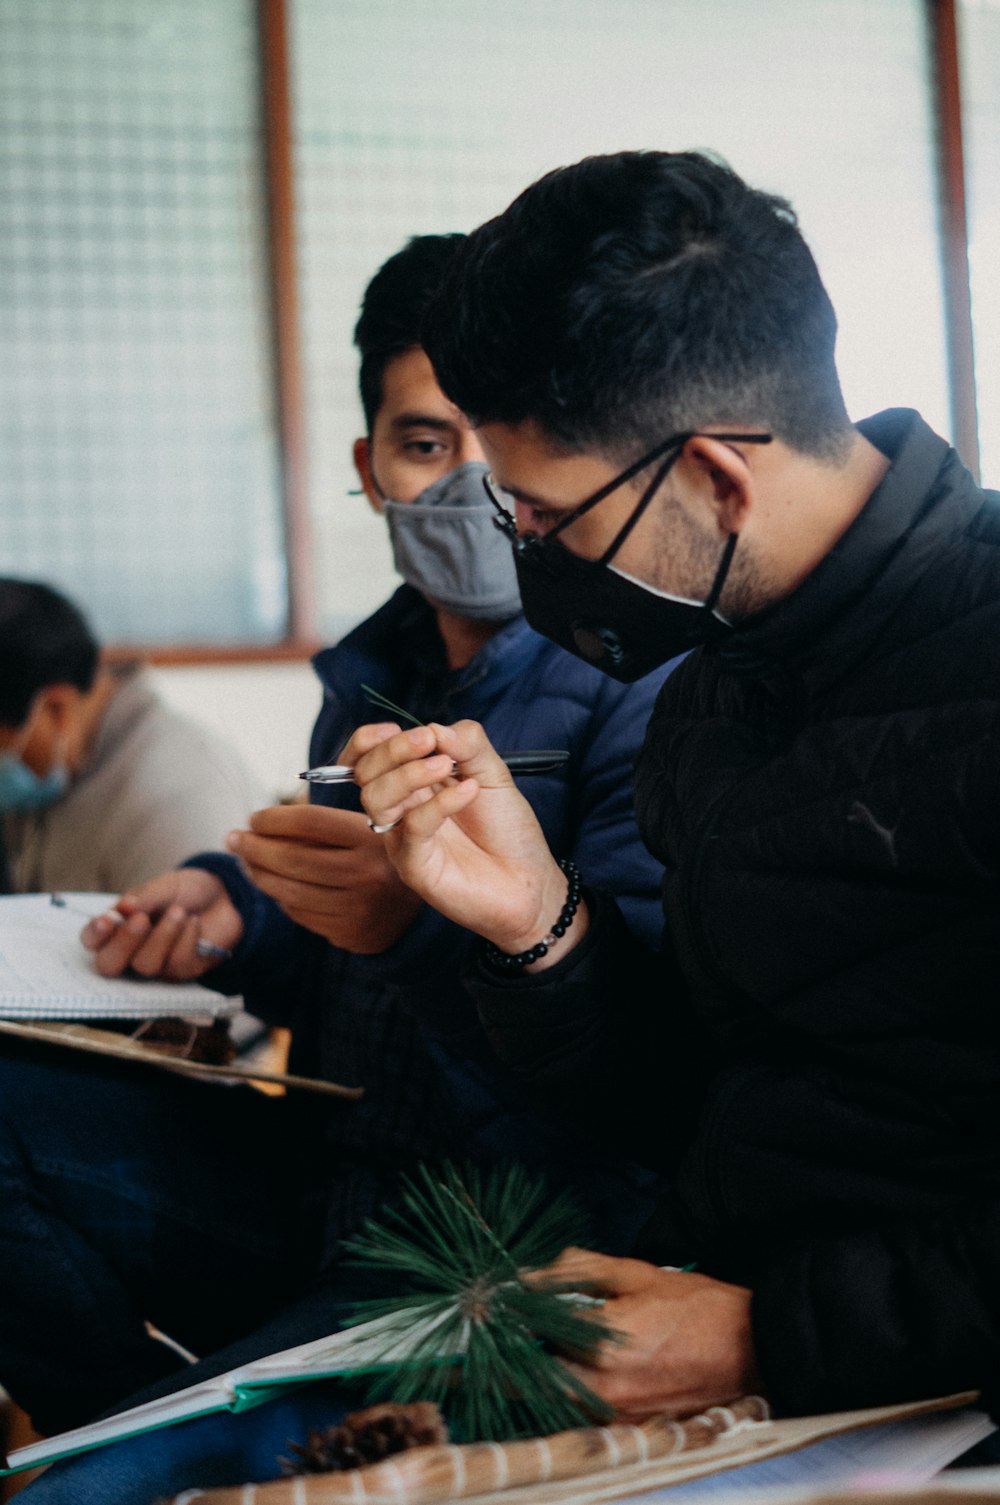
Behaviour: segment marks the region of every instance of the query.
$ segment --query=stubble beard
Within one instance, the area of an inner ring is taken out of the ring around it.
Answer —
[[[653,543],[655,577],[652,582],[658,589],[693,600],[706,601],[711,591],[726,547],[726,539],[699,529],[672,489],[665,492],[658,513],[658,527]],[[737,543],[718,606],[721,615],[734,622],[756,614],[769,604],[777,594],[752,547],[741,538]]]

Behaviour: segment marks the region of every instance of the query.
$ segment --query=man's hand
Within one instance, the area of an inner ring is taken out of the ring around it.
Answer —
[[[372,832],[363,814],[313,805],[276,806],[255,813],[250,820],[250,830],[232,833],[226,845],[240,856],[255,884],[277,901],[289,918],[340,948],[356,954],[375,954],[386,950],[403,935],[420,909],[420,899],[404,883],[391,864],[381,837]]]
[[[607,1297],[603,1307],[594,1309],[595,1318],[622,1332],[625,1342],[606,1342],[588,1363],[568,1365],[587,1386],[610,1405],[621,1419],[636,1421],[661,1411],[684,1417],[759,1391],[750,1324],[751,1291],[692,1272],[667,1271],[641,1261],[605,1256],[578,1249],[567,1249],[552,1266],[531,1278],[569,1282]]]
[[[434,724],[403,732],[385,724],[360,727],[339,757],[354,766],[366,811],[377,824],[400,823],[378,838],[405,883],[443,914],[512,954],[536,944],[554,923],[567,896],[567,879],[551,854],[538,821],[478,722],[462,721],[451,727]],[[573,948],[587,930],[586,906],[582,905],[569,932],[534,966],[542,970]]]
[[[84,945],[95,953],[95,966],[100,974],[111,977],[131,970],[143,976],[181,980],[197,979],[219,963],[216,959],[199,957],[196,949],[199,939],[230,952],[243,936],[243,921],[218,877],[198,868],[184,868],[162,874],[120,897],[113,910],[124,918],[118,922],[104,914],[87,923],[80,936]]]

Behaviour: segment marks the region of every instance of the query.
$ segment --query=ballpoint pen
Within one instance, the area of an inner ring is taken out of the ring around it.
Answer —
[[[513,774],[531,774],[552,771],[569,761],[570,753],[566,749],[543,749],[510,752],[499,756]],[[300,773],[299,777],[311,783],[324,784],[339,784],[353,781],[354,769],[349,765],[334,764],[317,766]]]

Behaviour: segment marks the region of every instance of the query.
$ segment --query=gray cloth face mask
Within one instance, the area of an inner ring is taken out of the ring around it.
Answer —
[[[488,468],[483,462],[469,461],[441,477],[408,504],[386,499],[383,503],[397,572],[411,585],[436,604],[467,618],[502,623],[520,614],[522,607],[511,546],[494,522],[496,514],[483,485]]]

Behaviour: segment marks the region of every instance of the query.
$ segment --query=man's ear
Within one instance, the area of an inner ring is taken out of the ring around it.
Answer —
[[[77,686],[67,683],[55,683],[44,688],[39,695],[38,702],[40,715],[57,735],[68,736],[74,728],[85,695]]]
[[[724,535],[739,533],[745,525],[753,503],[755,492],[755,478],[753,468],[744,454],[730,443],[725,443],[706,435],[696,435],[685,443],[681,464],[690,468],[690,474],[702,496],[707,495],[707,500],[715,515],[719,532]]]
[[[383,510],[383,500],[375,484],[371,468],[371,449],[370,438],[360,436],[353,444],[353,461],[363,491],[374,511],[381,514]]]
[[[61,751],[71,764],[75,764],[80,736],[84,703],[87,697],[76,685],[60,682],[46,686],[39,692],[30,716],[30,734],[24,750],[25,759],[34,770],[44,775],[50,768],[54,757]]]

